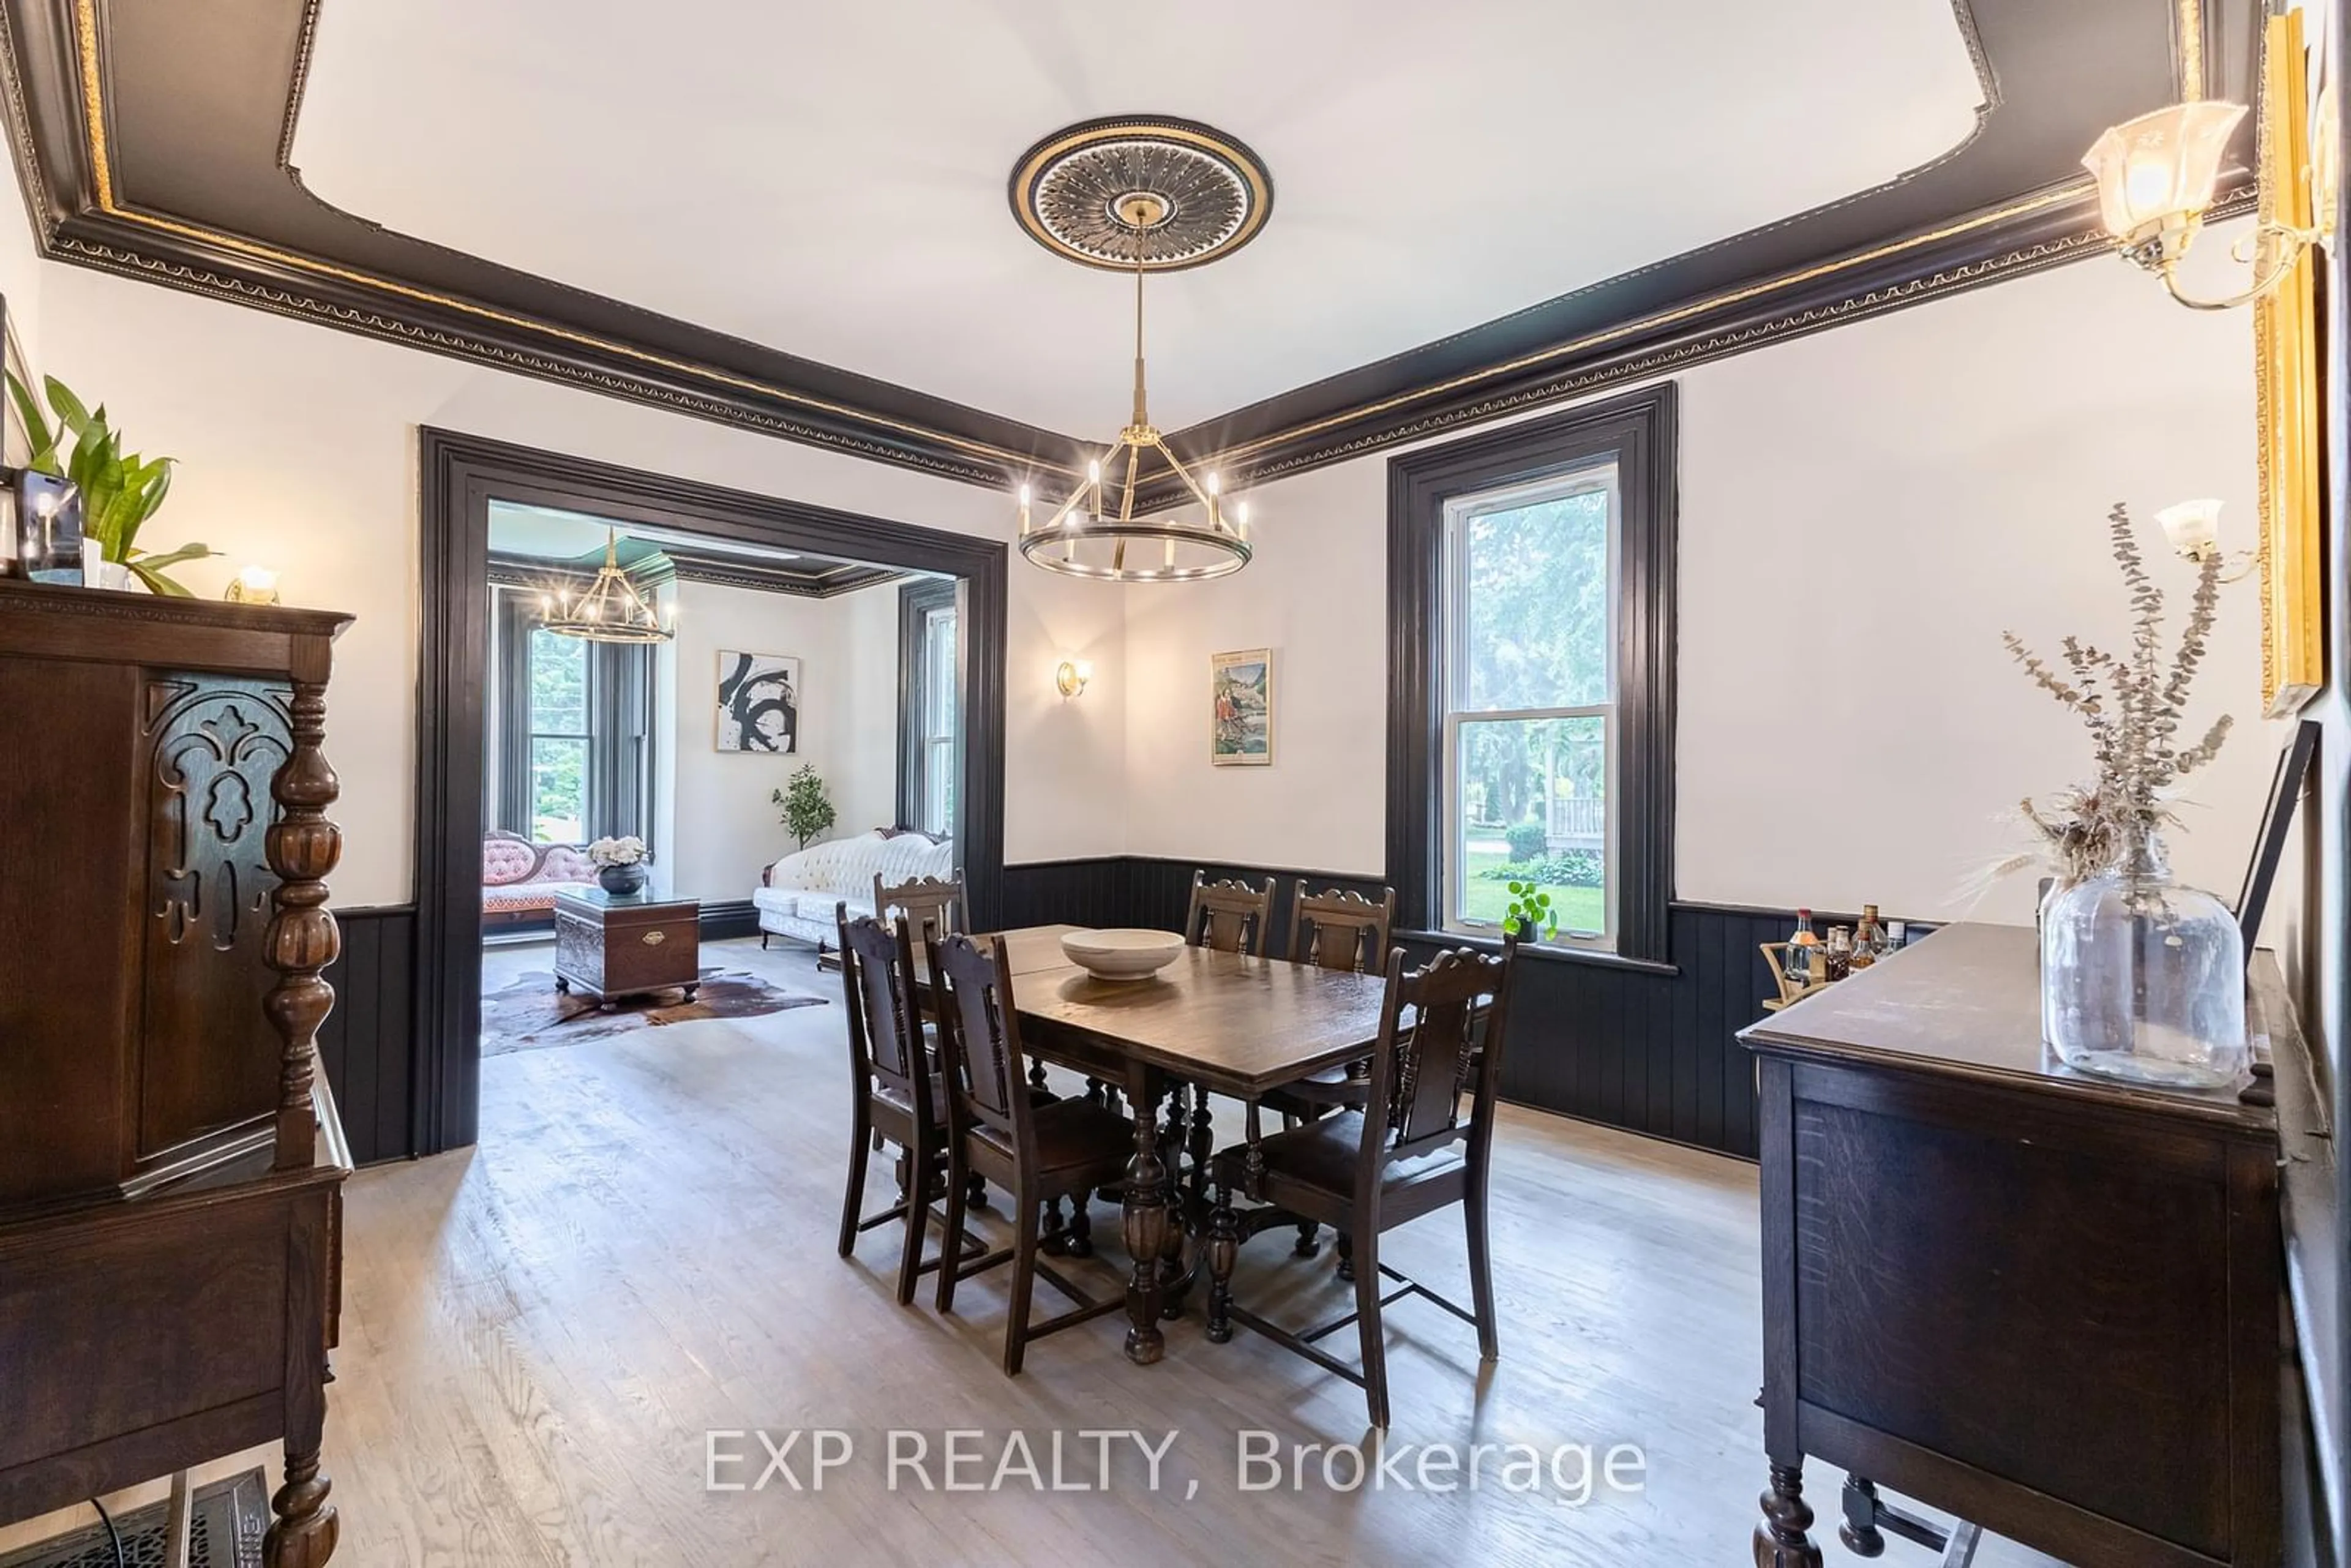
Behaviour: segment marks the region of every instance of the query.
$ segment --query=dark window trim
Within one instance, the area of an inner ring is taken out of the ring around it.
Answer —
[[[924,678],[925,619],[932,611],[957,605],[957,583],[945,580],[909,583],[899,593],[899,708],[896,812],[898,827],[922,827],[923,802],[926,790],[927,749],[924,721],[928,698]],[[959,616],[957,656],[960,667],[963,653]],[[950,824],[950,834],[958,832],[959,824]]]
[[[422,604],[414,832],[417,1046],[411,1105],[413,1151],[425,1155],[475,1142],[478,1120],[481,922],[479,886],[484,816],[485,700],[490,633],[488,507],[493,498],[566,510],[963,580],[964,752],[959,808],[968,916],[977,930],[996,927],[1001,904],[1008,548],[1000,541],[895,522],[427,427],[420,431]]]
[[[656,730],[651,649],[649,645],[589,643],[588,648],[586,810],[583,817],[583,841],[607,836],[637,835],[655,850],[649,819],[651,745]],[[495,818],[496,826],[535,841],[529,782],[530,729],[528,638],[545,617],[531,593],[494,586],[496,628],[491,654],[500,685],[496,736],[491,738],[499,758]]]
[[[1668,962],[1668,911],[1673,894],[1676,550],[1677,527],[1677,387],[1667,383],[1398,456],[1389,463],[1388,870],[1404,925],[1441,931],[1438,809],[1444,696],[1437,679],[1443,636],[1445,505],[1456,497],[1537,481],[1612,455],[1619,472],[1621,601],[1618,610],[1618,712],[1622,799],[1617,959],[1640,965]]]

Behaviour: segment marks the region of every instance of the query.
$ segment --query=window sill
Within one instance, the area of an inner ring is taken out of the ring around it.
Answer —
[[[1556,962],[1670,977],[1679,977],[1681,970],[1674,964],[1592,949],[1554,946],[1539,944],[1521,944],[1518,950],[1521,957],[1541,962]],[[1395,940],[1449,947],[1467,947],[1489,955],[1499,954],[1502,945],[1499,938],[1455,932],[1415,929],[1395,932]]]

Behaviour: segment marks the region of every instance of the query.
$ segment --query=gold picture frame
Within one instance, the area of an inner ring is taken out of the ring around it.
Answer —
[[[2325,684],[2321,458],[2325,437],[2315,290],[2322,253],[2307,247],[2280,285],[2254,304],[2257,410],[2258,562],[2262,605],[2262,707],[2268,717],[2290,716],[2306,704]],[[2306,56],[2299,11],[2270,17],[2264,40],[2259,157],[2263,219],[2303,231],[2312,226],[2310,63]],[[2254,262],[2257,275],[2275,262],[2271,241]],[[2324,84],[2331,78],[2331,61],[2320,59],[2314,75]]]
[[[1270,766],[1273,763],[1275,715],[1271,650],[1261,648],[1211,654],[1210,762],[1215,766]]]

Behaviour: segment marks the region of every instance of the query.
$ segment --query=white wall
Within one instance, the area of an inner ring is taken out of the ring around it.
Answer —
[[[656,672],[669,766],[656,770],[671,792],[655,819],[665,825],[666,847],[657,851],[671,891],[709,901],[741,900],[757,884],[758,868],[796,847],[770,798],[804,764],[823,777],[840,818],[836,834],[859,831],[893,821],[896,737],[896,586],[883,585],[826,601],[689,580],[673,585],[678,628],[669,657]],[[716,749],[715,678],[720,649],[797,657],[802,664],[798,749],[793,755],[724,752]]]
[[[954,531],[1008,538],[1012,517],[1004,496],[95,272],[41,264],[41,369],[102,398],[143,450],[180,457],[172,501],[151,527],[159,544],[200,538],[228,553],[182,573],[198,593],[216,593],[243,563],[276,564],[288,602],[352,611],[360,618],[339,645],[328,748],[342,779],[346,856],[331,885],[343,906],[406,901],[410,889],[419,602],[417,426],[429,424]],[[1115,683],[1080,710],[1061,705],[1050,677],[1065,649],[1086,653],[1114,677],[1123,612],[1115,590],[1050,578],[1014,563],[1009,593],[1006,848],[1012,861],[1117,853],[1123,849],[1123,704]],[[13,205],[0,191],[0,231],[14,230]]]
[[[1681,376],[1677,894],[1688,900],[1851,908],[1870,901],[1904,916],[2030,920],[2029,878],[1975,900],[1966,884],[2015,841],[1994,819],[2027,792],[2049,792],[2088,773],[2080,729],[2010,663],[1999,642],[2005,627],[2048,649],[2066,632],[2119,644],[2126,612],[2102,524],[2113,501],[2128,500],[2153,540],[2155,509],[2189,495],[2225,498],[2224,532],[2249,547],[2255,528],[2250,315],[2190,313],[2133,269],[2101,259],[1698,367]],[[1385,453],[1262,486],[1251,496],[1258,554],[1247,571],[1207,585],[1128,589],[1128,847],[1137,853],[1375,873],[1384,862]],[[2198,789],[2173,858],[2183,877],[2233,896],[2260,816],[2279,736],[2258,715],[2258,599],[2252,579],[2227,589],[2215,645],[2197,684],[2197,713],[2233,712],[2240,728]],[[1260,644],[1277,649],[1277,762],[1263,770],[1209,767],[1203,709],[1210,653]],[[2183,609],[2190,572],[2151,542],[2156,569]],[[2282,886],[2274,922],[2290,918],[2298,889]]]

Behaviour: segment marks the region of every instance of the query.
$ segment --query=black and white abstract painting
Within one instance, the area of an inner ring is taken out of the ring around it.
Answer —
[[[795,658],[723,650],[717,653],[716,749],[722,752],[789,754],[796,753],[801,697],[801,660]]]

